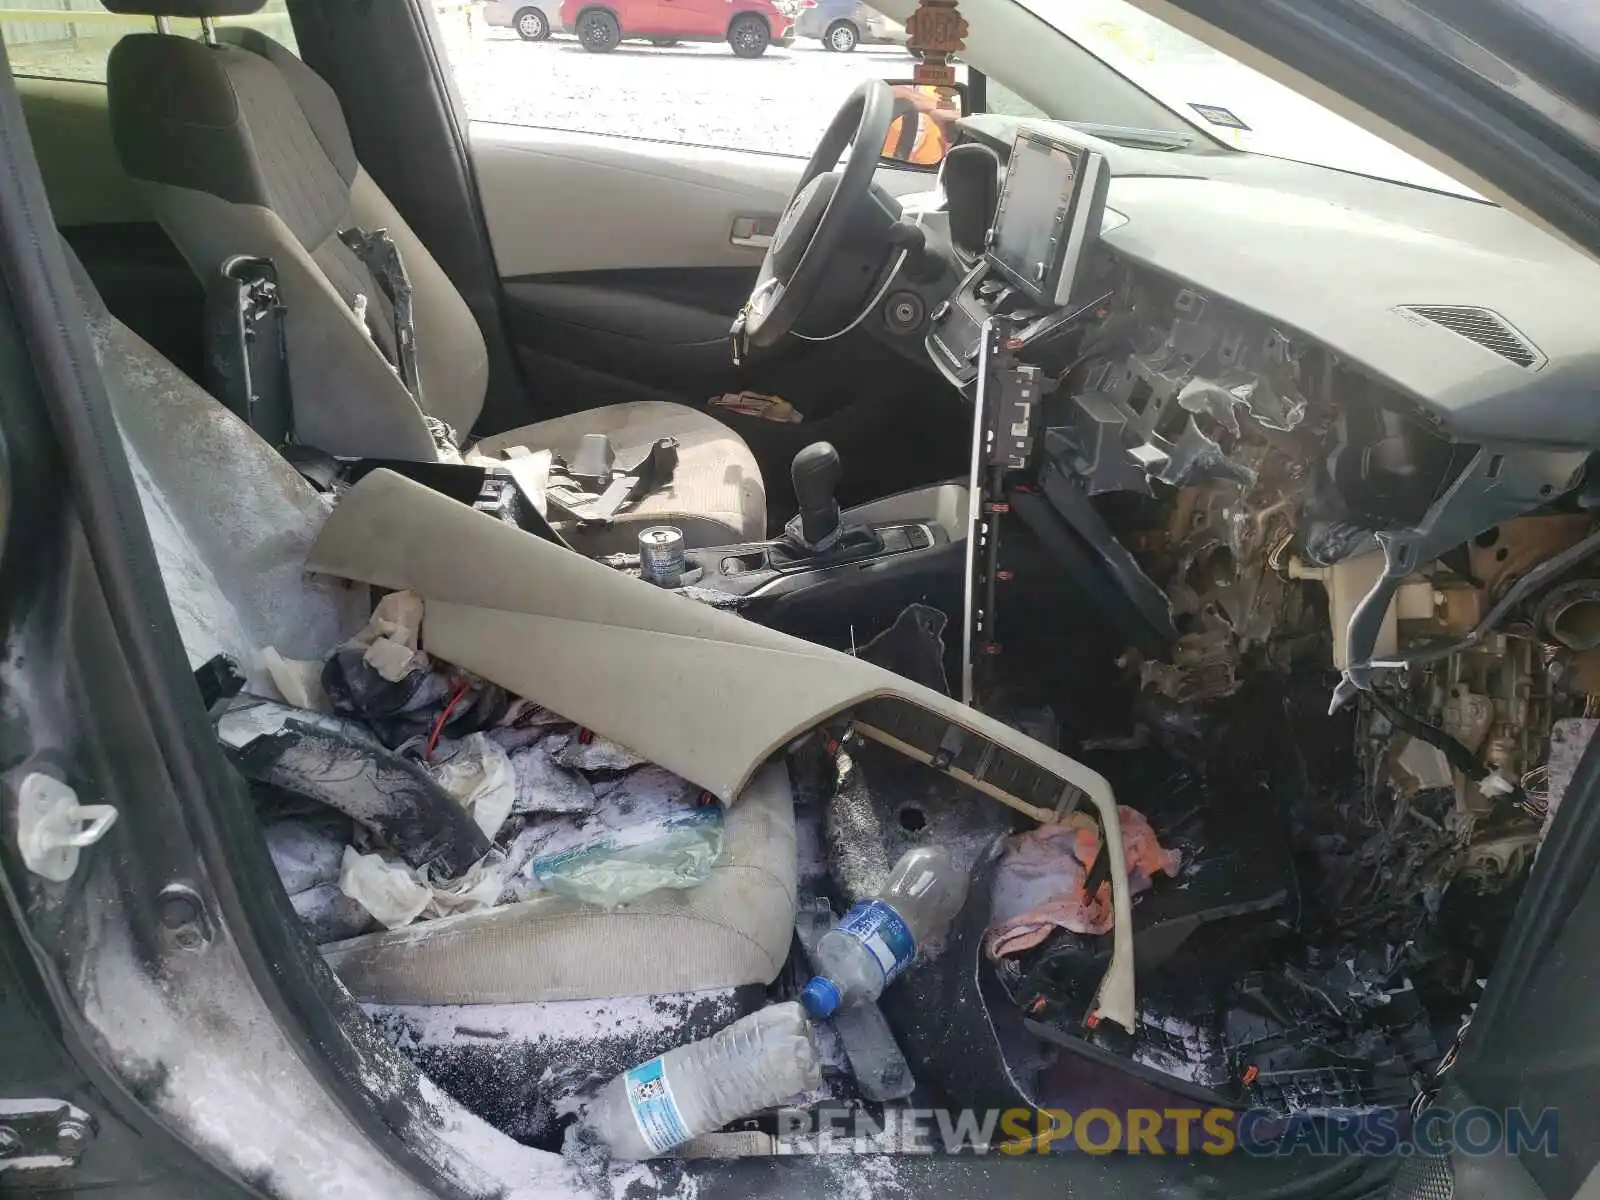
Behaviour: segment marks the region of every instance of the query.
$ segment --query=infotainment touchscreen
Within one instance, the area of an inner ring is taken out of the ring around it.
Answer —
[[[1025,127],[1017,133],[1005,177],[986,256],[992,264],[1040,305],[1066,305],[1071,299],[1078,268],[1086,246],[1098,235],[1110,175],[1103,155],[1054,135]]]

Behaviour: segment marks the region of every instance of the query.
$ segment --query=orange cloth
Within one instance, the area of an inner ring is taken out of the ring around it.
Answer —
[[[985,936],[985,951],[993,961],[1040,945],[1056,927],[1093,936],[1111,931],[1114,920],[1111,886],[1103,884],[1093,897],[1086,895],[1085,882],[1102,847],[1098,826],[1086,820],[1064,825],[1046,825],[1011,838],[993,883],[991,922]],[[1148,889],[1156,871],[1175,876],[1182,865],[1179,853],[1163,849],[1146,817],[1125,805],[1118,810],[1124,850],[1124,865],[1133,895]]]

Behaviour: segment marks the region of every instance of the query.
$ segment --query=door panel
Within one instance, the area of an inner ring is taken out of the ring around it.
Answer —
[[[479,123],[472,126],[472,144],[483,203],[500,274],[509,278],[588,270],[711,267],[747,267],[753,275],[762,258],[762,250],[729,242],[734,220],[740,216],[775,216],[782,211],[805,163],[798,159],[634,139],[604,137],[519,126]]]
[[[561,408],[587,407],[597,395],[644,398],[620,388],[624,382],[679,396],[705,396],[752,382],[730,362],[727,334],[733,316],[753,285],[764,254],[761,235],[775,226],[805,164],[800,158],[479,122],[472,127],[472,145],[489,233],[505,289],[507,321],[519,356],[545,404]],[[931,178],[926,173],[882,170],[878,181],[897,194],[925,190]]]
[[[753,285],[764,250],[731,242],[736,219],[753,217],[774,225],[804,164],[794,159],[701,147],[480,123],[472,128],[473,147],[488,226],[505,289],[508,323],[519,358],[549,404],[561,408],[587,407],[596,397],[645,398],[646,393],[621,390],[614,381],[626,381],[672,395],[703,396],[742,386],[746,379],[731,364],[726,335],[733,315]]]
[[[580,369],[641,381],[678,395],[697,396],[740,387],[745,381],[731,364],[728,339],[729,320],[753,285],[754,271],[741,268],[705,268],[693,270],[660,268],[635,271],[606,271],[506,280],[507,309],[521,353],[531,365],[557,358]]]
[[[760,230],[770,230],[786,205],[805,164],[796,157],[478,121],[472,125],[471,142],[483,206],[500,275],[506,279],[577,272],[652,269],[745,268],[753,276],[764,255],[763,245],[733,238],[750,231],[740,218],[756,218]],[[880,167],[875,183],[898,197],[929,190],[935,177],[924,171]]]

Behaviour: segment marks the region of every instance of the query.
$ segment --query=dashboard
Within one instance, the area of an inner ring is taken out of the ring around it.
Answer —
[[[1019,136],[1085,147],[1106,163],[1109,181],[1097,238],[1082,250],[1087,275],[1115,297],[1166,292],[1270,326],[1287,342],[1313,347],[1389,394],[1389,401],[1454,437],[1526,440],[1533,429],[1544,442],[1582,446],[1600,442],[1600,344],[1590,319],[1600,304],[1600,265],[1496,205],[1291,161],[1228,152],[1180,153],[1112,145],[1063,124],[980,115],[961,121],[952,155],[982,148],[1005,182],[1019,169],[1011,160]],[[969,387],[975,370],[971,331],[1000,306],[1037,321],[1061,320],[1070,303],[1065,294],[1034,295],[971,232],[991,227],[983,188],[948,188],[949,252],[965,273],[955,291],[933,306],[925,349],[936,367],[957,386]],[[1036,212],[1033,236],[1048,243],[1057,211]]]
[[[1338,569],[1384,547],[1362,584],[1334,589],[1360,601],[1333,616],[1335,659],[1349,689],[1363,687],[1392,640],[1390,608],[1404,579],[1506,521],[1534,513],[1582,513],[1589,456],[1600,446],[1599,265],[1506,211],[1487,203],[1306,164],[1222,151],[1182,153],[1119,147],[1058,123],[967,117],[945,166],[948,250],[962,277],[930,310],[922,350],[947,381],[976,403],[974,456],[992,456],[1006,434],[1026,442],[1027,496],[1043,496],[1063,558],[1093,558],[1129,602],[1113,607],[1138,645],[1187,640],[1199,675],[1167,680],[1177,696],[1231,679],[1212,657],[1223,642],[1236,657],[1263,637],[1262,580],[1281,579],[1291,550],[1302,571]],[[1039,145],[1077,147],[1078,157],[1051,170],[1036,154]],[[1199,588],[1193,570],[1204,563],[1229,582]],[[1091,162],[1104,165],[1100,190],[1086,196],[1083,185]],[[1070,250],[1064,232],[1076,221],[1086,233]],[[1131,550],[1158,547],[1148,563]]]

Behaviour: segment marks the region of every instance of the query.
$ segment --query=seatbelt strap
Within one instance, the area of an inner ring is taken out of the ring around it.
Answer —
[[[641,460],[632,466],[615,469],[604,491],[598,495],[584,490],[570,480],[570,471],[558,459],[545,490],[546,501],[583,525],[592,527],[608,525],[623,510],[671,483],[678,465],[678,443],[672,437],[655,441]],[[557,469],[568,475],[566,482],[556,473]]]

